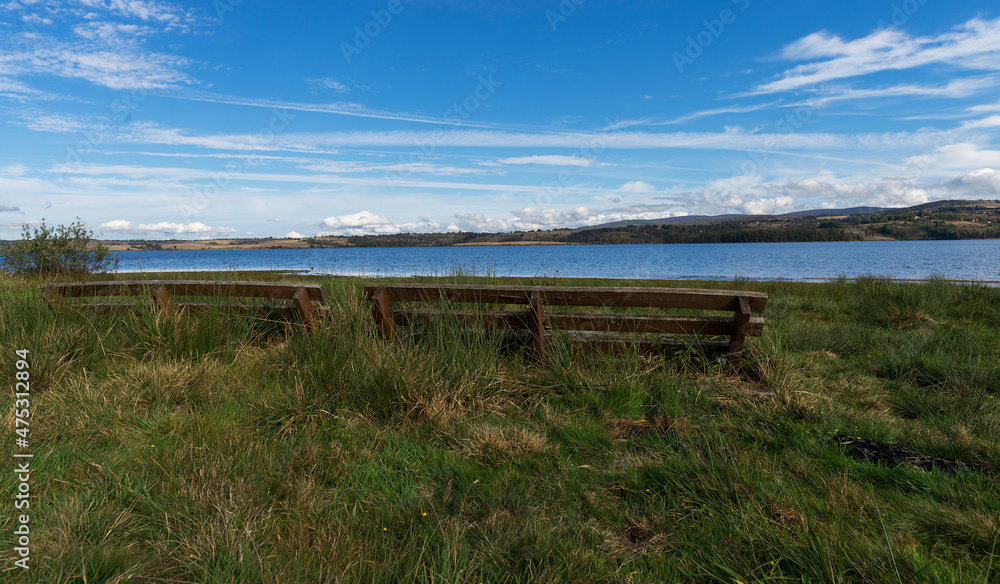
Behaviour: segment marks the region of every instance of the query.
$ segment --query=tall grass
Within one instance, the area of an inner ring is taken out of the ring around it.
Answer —
[[[5,351],[30,348],[32,379],[32,572],[13,570],[11,547],[0,550],[0,578],[11,581],[136,582],[668,582],[995,582],[1000,497],[995,482],[1000,463],[1000,289],[944,283],[902,284],[871,278],[822,284],[738,282],[771,295],[763,337],[752,340],[742,359],[708,360],[695,352],[667,357],[600,354],[555,341],[545,363],[505,343],[505,334],[449,321],[401,329],[399,339],[378,337],[357,279],[322,280],[333,316],[311,332],[221,310],[168,316],[140,308],[103,316],[70,310],[49,311],[40,297],[41,282],[4,278],[0,280],[0,338]],[[920,454],[960,460],[974,470],[958,474],[877,465],[850,457],[829,439],[846,434],[894,443]],[[13,395],[0,397],[9,431],[13,430]],[[0,359],[0,378],[13,379],[14,359]],[[17,517],[8,505],[0,529],[10,534]],[[13,493],[16,477],[4,471],[0,489]],[[462,272],[455,281],[500,282]],[[729,282],[677,284],[727,288]]]

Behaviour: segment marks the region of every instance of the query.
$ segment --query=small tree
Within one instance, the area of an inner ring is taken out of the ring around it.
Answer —
[[[87,274],[104,272],[117,268],[118,260],[107,247],[97,243],[91,245],[92,230],[78,218],[72,225],[47,226],[44,221],[32,231],[27,225],[23,226],[22,239],[0,249],[0,258],[5,269],[16,274]]]

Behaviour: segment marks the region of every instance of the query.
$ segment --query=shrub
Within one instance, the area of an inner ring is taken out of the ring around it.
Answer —
[[[78,218],[71,225],[47,226],[44,221],[32,231],[25,224],[22,234],[22,239],[0,249],[0,262],[7,271],[16,274],[87,274],[104,272],[117,268],[118,258],[113,255],[108,248],[100,244],[91,244],[92,230]]]

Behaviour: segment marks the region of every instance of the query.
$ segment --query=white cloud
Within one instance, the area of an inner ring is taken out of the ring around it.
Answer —
[[[357,213],[345,215],[328,217],[320,222],[320,227],[333,233],[357,235],[372,233],[396,233],[401,230],[389,221],[386,217],[366,211],[361,211]]]
[[[993,128],[1000,127],[1000,114],[990,116],[980,119],[967,121],[962,123],[960,129],[965,130]]]
[[[656,191],[655,186],[647,182],[641,181],[629,181],[618,188],[618,191],[628,193],[648,193]]]
[[[51,25],[53,22],[51,19],[45,18],[37,14],[26,14],[21,17],[22,21],[31,24]]]
[[[303,235],[299,233],[294,231],[290,231],[284,235],[285,238],[294,239],[300,239],[304,237]]]
[[[99,225],[98,229],[109,231],[122,232],[132,231],[135,227],[132,222],[124,220],[112,220]]]
[[[919,169],[926,173],[936,173],[944,171],[967,170],[988,167],[1000,167],[1000,150],[985,150],[973,143],[960,142],[960,143],[942,145],[935,152],[930,154],[910,157],[904,161],[907,166]]]
[[[105,22],[89,22],[72,27],[75,34],[89,40],[98,40],[106,44],[131,44],[135,39],[153,33],[153,28],[131,24],[125,24]]]
[[[705,117],[731,113],[749,113],[761,110],[779,103],[778,101],[748,106],[735,106],[704,110],[684,115],[669,121],[659,122],[653,125],[673,125]]]
[[[568,228],[597,225],[611,222],[629,220],[650,220],[687,214],[678,210],[674,204],[660,204],[658,205],[639,205],[608,209],[594,209],[583,206],[565,210],[545,209],[530,207],[515,210],[511,212],[509,217],[496,218],[480,213],[455,213],[455,225],[464,231],[491,232]]]
[[[339,93],[347,93],[351,91],[350,87],[333,78],[327,77],[322,78],[308,78],[306,80],[310,87],[314,89],[331,89]]]
[[[104,231],[132,233],[149,235],[155,233],[178,235],[185,235],[192,234],[202,236],[208,236],[236,232],[233,228],[222,227],[214,228],[199,222],[185,224],[168,222],[160,222],[153,224],[134,224],[130,221],[122,220],[112,220],[99,225],[98,229]]]
[[[509,164],[516,165],[531,164],[561,166],[568,166],[589,167],[595,164],[594,159],[577,156],[555,155],[534,155],[530,156],[503,158],[496,161],[501,164]]]
[[[349,161],[313,161],[299,165],[300,168],[319,172],[325,172],[343,174],[372,172],[391,173],[403,176],[413,173],[445,175],[484,174],[485,170],[477,168],[467,168],[439,165],[426,162],[376,163]]]
[[[128,18],[134,18],[145,21],[154,21],[169,24],[175,24],[191,18],[181,11],[179,7],[168,3],[149,0],[74,0],[79,4],[92,9],[102,10]]]
[[[781,54],[784,59],[795,61],[816,61],[797,66],[784,72],[777,80],[758,86],[753,93],[762,94],[790,91],[836,80],[862,76],[881,71],[910,69],[935,64],[941,64],[957,68],[996,71],[1000,69],[1000,19],[988,20],[975,18],[948,32],[930,37],[914,37],[895,29],[881,29],[863,38],[847,41],[825,30],[808,35],[786,46]]]
[[[992,168],[983,168],[963,175],[945,183],[950,192],[958,198],[966,197],[970,198],[991,197],[1000,195],[1000,171]]]
[[[906,84],[880,88],[864,89],[838,88],[823,87],[821,91],[821,96],[809,99],[800,103],[789,104],[789,107],[803,106],[818,107],[834,102],[848,100],[899,97],[958,98],[966,97],[997,85],[997,80],[992,77],[981,77],[975,78],[954,80],[944,85],[935,86],[918,84]]]
[[[107,50],[90,51],[66,46],[51,48],[41,48],[29,53],[17,55],[22,69],[33,74],[51,74],[66,78],[81,79],[116,90],[135,89],[156,89],[165,88],[177,83],[189,81],[189,77],[180,70],[191,64],[189,60],[179,56],[155,53],[141,53]]]

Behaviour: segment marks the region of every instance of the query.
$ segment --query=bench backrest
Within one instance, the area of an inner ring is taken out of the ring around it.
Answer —
[[[395,319],[390,302],[441,302],[487,304],[514,304],[529,305],[526,313],[498,313],[490,316],[496,321],[504,322],[510,327],[531,329],[536,338],[536,347],[541,348],[544,327],[565,330],[646,333],[659,333],[677,335],[724,335],[730,337],[725,347],[734,352],[741,350],[746,335],[760,335],[764,321],[751,315],[764,313],[768,296],[759,292],[677,288],[641,287],[564,287],[451,284],[375,283],[365,285],[366,297],[373,302],[374,316],[384,335],[391,336]],[[734,312],[733,317],[672,317],[653,315],[584,315],[572,313],[543,314],[543,306],[667,308]]]
[[[151,288],[161,286],[173,296],[197,296],[246,297],[282,299],[292,299],[299,289],[305,289],[310,300],[324,301],[324,293],[320,284],[273,282],[174,280],[140,280],[138,281],[116,281],[61,283],[48,285],[45,294],[46,298],[52,300],[58,297],[71,298],[85,297],[134,296],[149,294]]]
[[[746,299],[751,313],[763,313],[767,302],[767,294],[758,292],[676,288],[640,287],[561,287],[489,285],[392,283],[388,284],[365,284],[366,298],[371,299],[378,290],[382,290],[388,301],[412,301],[427,302],[442,301],[485,304],[529,304],[533,293],[537,293],[545,305],[568,306],[671,308],[729,311],[736,311],[741,298]]]
[[[174,280],[140,280],[136,281],[103,281],[49,284],[44,291],[44,297],[49,303],[50,307],[61,298],[82,298],[124,296],[151,296],[154,308],[161,311],[171,311],[177,305],[189,308],[200,303],[189,302],[175,303],[171,297],[220,297],[229,299],[242,298],[291,299],[291,304],[264,307],[270,310],[282,309],[286,314],[290,312],[298,314],[308,330],[316,318],[317,309],[313,307],[312,301],[322,302],[325,298],[322,288],[319,284],[277,282]]]

